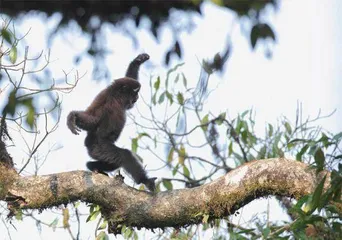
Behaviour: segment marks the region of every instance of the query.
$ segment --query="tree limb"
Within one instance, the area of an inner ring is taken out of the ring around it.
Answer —
[[[154,228],[177,227],[200,223],[205,215],[209,215],[209,219],[220,218],[232,214],[236,210],[257,198],[270,195],[286,196],[298,199],[304,195],[312,193],[316,186],[325,174],[327,174],[326,189],[330,184],[330,172],[322,172],[316,176],[315,169],[310,169],[308,165],[297,161],[280,158],[254,161],[244,164],[212,182],[195,188],[160,192],[154,195],[150,193],[137,190],[124,184],[122,177],[109,178],[103,175],[82,171],[76,171],[40,176],[23,177],[16,175],[6,167],[0,165],[0,171],[3,173],[0,178],[0,185],[6,186],[0,189],[0,200],[11,201],[20,200],[19,207],[24,208],[42,209],[79,200],[100,205],[102,214],[109,221],[109,232],[119,233],[122,225],[137,227]],[[342,210],[341,204],[336,203],[337,209]]]

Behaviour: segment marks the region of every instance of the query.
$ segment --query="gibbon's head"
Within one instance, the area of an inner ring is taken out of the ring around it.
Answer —
[[[114,81],[112,85],[112,90],[114,95],[118,98],[125,104],[125,109],[129,109],[133,107],[135,102],[138,100],[139,96],[138,94],[141,87],[141,84],[136,80],[131,78],[125,77],[126,78],[121,78]]]

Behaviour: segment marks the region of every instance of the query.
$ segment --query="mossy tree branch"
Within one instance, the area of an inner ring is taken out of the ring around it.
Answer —
[[[161,192],[154,195],[143,191],[139,191],[124,184],[121,177],[109,178],[103,175],[82,171],[75,171],[41,176],[21,177],[12,170],[1,165],[0,170],[3,173],[0,178],[0,199],[10,202],[17,201],[17,206],[22,208],[43,209],[79,200],[100,205],[103,214],[110,223],[109,231],[117,233],[120,225],[136,227],[154,228],[177,227],[201,222],[204,216],[209,216],[209,219],[225,217],[258,197],[273,195],[293,197],[297,199],[307,194],[311,194],[323,176],[328,175],[325,184],[326,189],[330,184],[330,173],[324,171],[317,175],[314,170],[309,168],[308,165],[297,161],[279,158],[253,161],[239,167],[210,183],[194,188]],[[338,209],[342,209],[341,205],[336,204]]]

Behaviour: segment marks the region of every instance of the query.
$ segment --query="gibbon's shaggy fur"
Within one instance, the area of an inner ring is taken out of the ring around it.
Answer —
[[[78,135],[81,129],[87,131],[85,142],[89,155],[96,161],[90,161],[86,163],[89,170],[101,173],[107,175],[106,172],[110,172],[122,166],[133,178],[136,183],[143,183],[151,191],[155,190],[155,178],[148,178],[146,173],[142,166],[132,152],[127,149],[119,148],[114,144],[119,137],[125,125],[126,119],[126,110],[132,108],[138,99],[138,93],[141,86],[137,79],[140,65],[149,59],[149,54],[140,54],[129,65],[126,73],[126,77],[118,79],[97,95],[89,107],[84,111],[74,111],[70,112],[67,118],[67,125],[73,134]]]

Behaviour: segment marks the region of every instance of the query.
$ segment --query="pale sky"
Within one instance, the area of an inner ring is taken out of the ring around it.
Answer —
[[[195,17],[197,28],[190,34],[186,33],[182,34],[182,42],[185,64],[182,69],[189,80],[197,81],[200,71],[198,59],[211,58],[215,52],[221,51],[227,37],[228,31],[232,31],[233,52],[223,76],[214,74],[210,80],[220,85],[215,92],[217,97],[207,104],[212,112],[227,111],[232,118],[239,112],[252,108],[256,111],[256,121],[259,125],[258,131],[263,132],[265,123],[275,123],[278,117],[283,115],[294,121],[297,102],[302,102],[304,116],[315,116],[321,107],[323,113],[329,113],[337,108],[336,114],[320,123],[327,129],[336,133],[342,131],[341,123],[342,117],[341,81],[342,73],[342,2],[338,0],[321,1],[317,0],[283,0],[279,11],[275,14],[271,13],[269,19],[277,35],[277,42],[273,49],[273,56],[270,60],[264,57],[263,44],[259,44],[256,51],[252,51],[248,40],[243,36],[239,25],[235,24],[233,30],[229,30],[234,17],[230,12],[219,10],[211,4],[205,4],[204,8],[205,18]],[[73,62],[72,55],[85,49],[87,43],[80,31],[74,28],[73,32],[66,30],[54,40],[51,49],[51,57],[57,60],[50,66],[54,77],[62,76],[62,70],[77,69],[80,73],[89,72],[70,95],[63,95],[63,109],[60,127],[48,140],[49,144],[58,143],[64,147],[50,154],[48,159],[39,174],[85,169],[85,163],[89,158],[83,144],[84,134],[80,136],[73,136],[65,126],[66,115],[72,110],[81,110],[86,108],[95,96],[108,83],[91,81],[91,62],[88,58],[76,67]],[[114,52],[106,59],[113,67],[111,74],[113,79],[123,77],[127,64],[139,53],[145,51],[151,55],[150,68],[143,67],[140,79],[148,81],[151,74],[165,76],[165,70],[163,64],[164,51],[170,44],[170,30],[164,29],[161,39],[162,44],[158,45],[146,31],[139,29],[138,36],[140,43],[139,49],[134,49],[130,39],[122,35],[120,31],[113,28],[108,28],[107,45]],[[57,16],[41,23],[39,17],[26,18],[19,26],[24,31],[31,26],[31,30],[25,42],[33,53],[47,48],[44,35],[55,25]],[[32,239],[68,239],[69,235],[64,229],[58,229],[54,232],[44,226],[40,236],[33,221],[25,221],[21,223],[14,221],[17,231],[11,228],[12,239],[21,239],[24,233]],[[81,239],[93,239],[94,225],[82,222],[81,227]],[[15,160],[26,159],[21,144],[9,149]],[[119,145],[129,148],[132,135],[127,127],[119,141]],[[46,212],[40,215],[50,223],[56,215]],[[145,162],[151,170],[157,164],[149,157]],[[273,207],[272,216],[280,217],[282,210]],[[261,210],[247,214],[245,209],[242,221]],[[227,23],[213,26],[218,18]],[[163,176],[164,172],[155,171],[152,175]],[[0,233],[8,231],[0,223]],[[8,239],[7,235],[1,234],[0,239]],[[178,64],[178,60],[174,59],[172,65]],[[252,204],[266,204],[256,201]]]

